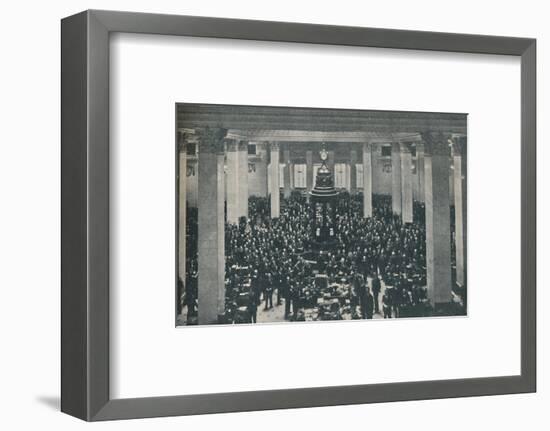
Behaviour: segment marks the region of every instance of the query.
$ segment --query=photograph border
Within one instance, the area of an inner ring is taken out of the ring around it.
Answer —
[[[200,324],[188,325],[178,324],[178,308],[177,303],[182,299],[178,297],[178,290],[177,286],[178,280],[181,276],[179,267],[180,245],[180,163],[179,134],[182,128],[186,130],[185,126],[181,127],[179,123],[179,115],[182,108],[193,106],[203,110],[211,108],[221,113],[227,109],[257,109],[282,112],[289,110],[316,112],[346,113],[354,115],[386,114],[392,116],[406,115],[417,116],[417,121],[421,121],[423,117],[429,117],[433,120],[443,120],[452,116],[456,122],[456,117],[462,116],[464,121],[464,133],[466,138],[468,127],[468,113],[451,111],[447,112],[439,112],[414,110],[363,109],[298,106],[251,105],[218,103],[175,102],[175,131],[176,135],[174,144],[175,170],[175,216],[174,220],[175,226],[175,260],[174,283],[175,298],[174,315],[175,327],[191,328],[211,324]],[[464,314],[456,314],[432,316],[407,316],[406,319],[422,319],[432,317],[468,317],[466,305]],[[333,323],[339,320],[317,320],[309,322],[305,322],[286,320],[282,322],[260,322],[260,324],[301,323]],[[465,279],[467,287],[467,234],[464,235],[465,243]],[[467,207],[467,202],[464,202],[464,226],[466,233],[468,224]],[[217,322],[216,326],[232,325],[234,323],[221,323]],[[466,178],[464,190],[468,191],[468,182]],[[231,129],[231,127],[221,125],[221,128]],[[212,127],[220,126],[212,123]],[[365,317],[357,320],[367,320]],[[452,158],[452,151],[448,153]],[[192,129],[193,125],[188,127]]]
[[[292,408],[536,392],[536,39],[279,22],[91,10],[61,20],[61,345],[61,411],[88,421]],[[507,55],[521,57],[521,375],[375,384],[120,399],[110,399],[109,390],[109,37],[112,32],[117,32],[367,47]]]

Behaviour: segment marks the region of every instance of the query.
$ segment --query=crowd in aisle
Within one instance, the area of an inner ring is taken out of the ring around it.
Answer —
[[[336,200],[336,245],[322,252],[312,253],[312,226],[313,208],[301,194],[295,192],[288,198],[281,199],[280,217],[271,219],[269,199],[254,197],[249,198],[249,216],[240,220],[238,224],[225,224],[225,266],[226,299],[223,319],[225,323],[255,323],[259,311],[284,306],[284,319],[297,321],[308,320],[369,319],[376,315],[386,318],[428,315],[431,311],[426,289],[426,243],[423,205],[415,201],[413,223],[402,223],[401,218],[392,213],[391,196],[373,195],[373,216],[365,219],[362,214],[362,195],[341,193]],[[182,308],[186,307],[187,323],[196,323],[198,278],[197,255],[197,209],[188,209],[187,254],[187,279],[179,281]]]

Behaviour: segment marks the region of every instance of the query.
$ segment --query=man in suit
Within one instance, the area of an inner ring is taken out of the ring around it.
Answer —
[[[366,318],[366,303],[367,287],[363,278],[356,274],[354,281],[354,287],[356,292],[358,296],[361,313],[361,318]]]
[[[291,292],[290,292],[292,303],[292,311],[294,319],[296,319],[301,295],[301,282],[297,280],[296,279],[291,287]]]
[[[190,283],[189,283],[185,293],[185,298],[184,303],[187,307],[187,315],[188,321],[190,317],[197,315],[196,314],[196,303],[198,291],[198,278],[197,280],[198,274],[194,272],[190,278]]]
[[[366,314],[366,318],[368,319],[372,319],[373,317],[374,303],[374,298],[370,291],[370,289],[367,289],[365,301]]]
[[[381,290],[381,284],[380,279],[378,275],[374,275],[372,282],[372,290],[374,302],[374,312],[379,314],[380,313],[379,308],[379,294]]]
[[[387,291],[385,291],[382,298],[383,312],[384,318],[391,318],[392,316],[391,312],[392,304],[390,296]]]
[[[254,293],[251,288],[251,290],[249,293],[249,299],[248,303],[247,308],[250,318],[250,323],[257,323],[257,306],[258,304],[257,299]]]
[[[256,303],[256,305],[260,304],[261,289],[260,280],[258,273],[258,270],[255,270],[251,280],[251,285],[252,295]]]
[[[280,288],[281,290],[281,294],[284,300],[285,304],[284,319],[288,319],[290,312],[291,301],[290,288],[290,277],[288,276],[284,277],[284,275],[282,281]]]
[[[282,304],[281,300],[282,296],[282,291],[283,277],[280,271],[278,270],[275,275],[274,281],[275,283],[275,287],[274,287],[277,291],[277,301],[276,305],[278,306]]]
[[[266,283],[264,287],[265,305],[264,310],[267,310],[273,308],[273,278],[271,274],[272,273],[268,273],[266,277]]]

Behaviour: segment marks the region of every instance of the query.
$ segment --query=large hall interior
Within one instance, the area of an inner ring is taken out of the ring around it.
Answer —
[[[189,325],[399,318],[466,315],[467,307],[467,159],[466,114],[215,105],[177,104],[177,250],[176,325]]]

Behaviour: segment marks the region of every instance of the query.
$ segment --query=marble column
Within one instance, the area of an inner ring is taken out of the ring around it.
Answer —
[[[409,144],[405,143],[400,143],[401,171],[401,183],[402,205],[402,215],[403,223],[413,223],[413,207],[412,184],[412,156]]]
[[[372,143],[364,143],[363,146],[363,214],[364,218],[372,217],[373,213],[372,196],[372,177],[373,179],[372,170]]]
[[[400,143],[392,143],[391,150],[392,179],[392,210],[394,214],[401,216],[402,214],[402,197],[401,186],[402,188],[401,179],[401,160]]]
[[[357,152],[355,149],[351,149],[353,150],[350,150],[350,194],[355,194],[357,190],[357,172],[356,168],[357,160]]]
[[[449,170],[449,159],[450,153],[447,139],[440,133],[427,133],[425,141],[425,155],[424,159],[425,171],[425,197],[426,219],[426,256],[428,296],[434,306],[450,302],[452,297],[451,272],[450,215]]]
[[[284,184],[284,197],[289,198],[291,194],[291,173],[290,154],[290,150],[287,144],[283,152],[284,174],[283,182]]]
[[[269,196],[268,179],[269,173],[268,169],[269,161],[269,145],[266,143],[262,143],[260,149],[259,148],[260,161],[255,164],[256,171],[257,175],[261,182],[260,191],[259,190],[260,196],[267,198]]]
[[[238,193],[239,207],[238,216],[241,217],[248,218],[248,198],[249,194],[248,185],[248,141],[240,141],[237,148],[238,156]]]
[[[227,191],[227,222],[233,224],[238,223],[241,211],[240,207],[239,196],[239,154],[238,150],[239,142],[235,140],[229,140],[227,143]]]
[[[279,143],[273,141],[270,145],[270,188],[271,218],[278,218],[280,214],[280,200],[279,177]]]
[[[312,191],[313,185],[313,155],[311,150],[307,150],[306,153],[306,193],[307,198],[308,202],[310,198],[310,192]]]
[[[217,323],[225,308],[225,286],[224,281],[225,273],[224,224],[224,192],[225,188],[224,167],[224,139],[226,131],[218,128],[214,129],[206,128],[200,132],[198,179],[199,196],[198,209],[198,324],[210,324]]]
[[[453,171],[454,193],[455,219],[455,238],[456,260],[456,283],[463,288],[465,284],[465,258],[464,235],[464,196],[463,191],[465,183],[462,171],[465,138],[455,138],[453,141]]]
[[[186,239],[187,225],[186,221],[187,205],[187,183],[186,179],[187,171],[187,150],[186,146],[185,135],[183,132],[178,132],[178,139],[179,168],[178,173],[179,201],[178,214],[179,218],[178,229],[178,276],[185,284],[186,278]]]
[[[419,187],[418,188],[418,200],[423,203],[425,200],[425,186],[424,163],[424,143],[416,143],[416,160],[418,183]]]

